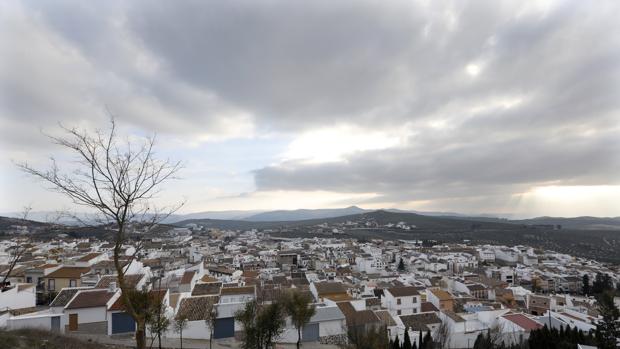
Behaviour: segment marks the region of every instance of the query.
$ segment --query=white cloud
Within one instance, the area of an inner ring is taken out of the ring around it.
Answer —
[[[346,155],[363,151],[385,149],[402,144],[408,135],[404,128],[387,131],[374,131],[359,127],[347,125],[338,126],[318,129],[303,133],[297,137],[291,142],[286,151],[282,156],[282,161],[301,161],[309,163],[335,162],[344,160]]]

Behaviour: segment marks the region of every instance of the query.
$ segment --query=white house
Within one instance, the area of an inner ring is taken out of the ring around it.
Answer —
[[[386,308],[390,313],[393,316],[407,315],[419,313],[421,306],[421,297],[416,287],[412,286],[401,286],[399,287],[392,287],[384,290],[384,297],[382,297],[382,306]]]
[[[302,342],[319,342],[323,344],[338,343],[346,334],[346,321],[344,315],[338,306],[332,305],[328,306],[317,306],[315,315],[311,317],[310,321],[302,330]],[[279,343],[296,343],[298,335],[297,331],[292,324],[289,317],[284,331],[277,341]]]
[[[76,294],[64,308],[64,313],[68,315],[68,325],[66,330],[71,331],[75,331],[93,334],[109,334],[108,325],[108,310],[120,296],[120,289],[111,288],[109,289],[103,289],[81,290]]]

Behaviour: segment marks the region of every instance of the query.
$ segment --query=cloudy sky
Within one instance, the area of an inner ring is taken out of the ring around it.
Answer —
[[[157,132],[159,154],[184,161],[183,179],[169,184],[162,200],[188,199],[185,211],[341,207],[355,204],[368,208],[395,207],[406,209],[471,213],[507,213],[523,216],[552,215],[620,216],[620,3],[616,1],[258,1],[10,1],[0,3],[0,213],[31,205],[34,210],[54,210],[70,204],[18,171],[12,162],[25,160],[35,165],[45,165],[48,157],[59,152],[42,133],[56,133],[58,123],[92,129],[107,125],[107,110],[115,115],[123,133],[134,137]]]

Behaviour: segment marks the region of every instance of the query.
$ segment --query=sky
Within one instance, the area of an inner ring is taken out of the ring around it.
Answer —
[[[90,130],[107,127],[112,113],[123,135],[139,138],[156,132],[158,155],[184,162],[181,178],[167,184],[159,202],[187,201],[183,212],[343,207],[386,208],[520,216],[620,216],[620,2],[614,0],[588,1],[287,1],[44,1],[0,1],[0,212],[18,211],[26,205],[36,210],[66,209],[71,203],[18,170],[14,163],[25,161],[44,168],[52,154],[70,163],[70,156],[51,144],[45,134],[58,134],[58,123]]]

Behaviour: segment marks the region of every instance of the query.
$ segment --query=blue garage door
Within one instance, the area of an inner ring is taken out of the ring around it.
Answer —
[[[312,324],[308,324],[302,328],[302,341],[305,342],[311,342],[318,341],[319,339],[319,324],[317,323],[310,323]]]
[[[51,317],[51,330],[55,332],[60,332],[60,316],[53,316],[55,317]]]
[[[112,313],[112,334],[135,332],[135,323],[132,317],[126,313]]]
[[[223,338],[227,338],[234,337],[234,318],[226,318],[216,319],[214,331],[214,339]]]

